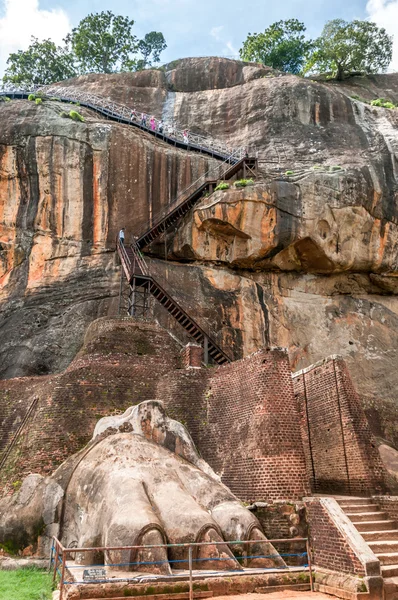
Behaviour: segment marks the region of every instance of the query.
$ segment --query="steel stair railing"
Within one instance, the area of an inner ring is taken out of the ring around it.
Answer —
[[[201,327],[177,302],[168,291],[163,279],[159,274],[153,275],[148,266],[139,249],[135,243],[127,247],[118,239],[117,246],[118,253],[126,276],[130,287],[136,291],[139,287],[146,287],[150,293],[185,330],[193,339],[204,346],[205,350],[208,354],[218,364],[226,364],[232,360],[221,348],[215,341],[215,337],[214,333]],[[206,363],[209,357],[205,357]]]
[[[236,162],[242,158],[245,152],[243,148],[232,149],[206,136],[190,132],[187,141],[184,128],[172,125],[171,130],[159,132],[159,126],[160,120],[154,118],[155,126],[154,131],[149,124],[149,115],[145,114],[147,125],[143,125],[139,117],[132,119],[133,109],[123,104],[112,101],[104,97],[85,92],[78,88],[49,85],[45,86],[31,86],[29,90],[9,85],[0,90],[0,96],[8,96],[16,98],[26,98],[32,93],[36,94],[40,93],[49,98],[53,97],[63,102],[78,102],[82,105],[118,122],[127,123],[152,134],[170,144],[206,153],[221,159],[231,158]]]

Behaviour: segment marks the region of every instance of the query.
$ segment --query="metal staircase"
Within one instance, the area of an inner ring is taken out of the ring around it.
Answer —
[[[129,315],[139,317],[146,317],[149,312],[149,304],[148,300],[151,295],[168,311],[193,339],[204,347],[204,362],[208,364],[210,356],[215,363],[221,365],[230,362],[231,358],[221,349],[210,335],[195,320],[191,318],[177,302],[150,273],[148,266],[136,245],[132,243],[131,247],[126,247],[118,240],[117,248],[125,275],[130,287]]]
[[[130,246],[126,246],[118,240],[117,249],[130,290],[129,297],[128,313],[133,316],[146,318],[149,314],[149,299],[152,295],[177,321],[193,339],[204,347],[204,363],[208,363],[210,357],[217,364],[224,364],[233,360],[216,343],[213,336],[206,331],[193,319],[186,312],[166,290],[159,280],[159,275],[152,275],[141,251],[179,221],[207,193],[212,193],[219,179],[227,180],[241,172],[245,175],[255,176],[257,163],[255,158],[245,157],[231,165],[229,159],[216,167],[216,172],[212,169],[182,193],[164,215],[157,219],[155,223]]]

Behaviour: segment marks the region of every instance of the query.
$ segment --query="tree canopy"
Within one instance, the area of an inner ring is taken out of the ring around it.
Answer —
[[[289,19],[275,22],[262,33],[249,34],[240,51],[240,55],[243,60],[250,61],[260,62],[278,70],[295,74],[300,73],[304,65],[307,56],[312,46],[311,40],[306,40],[305,35],[306,28],[303,23],[295,19]]]
[[[37,38],[32,37],[30,47],[25,51],[20,50],[15,53],[11,53],[7,61],[7,66],[3,80],[6,83],[12,83],[17,85],[46,84],[70,78],[77,74],[74,64],[74,60],[67,48],[58,47],[49,39],[39,42]]]
[[[88,14],[65,39],[63,47],[58,47],[50,39],[39,42],[36,38],[32,38],[32,43],[26,51],[19,50],[9,56],[3,81],[21,85],[46,84],[64,80],[86,72],[105,73],[140,70],[159,62],[161,53],[167,46],[163,34],[155,31],[148,33],[140,40],[133,32],[134,21],[126,17],[115,15],[110,11]]]
[[[305,72],[312,71],[322,73],[330,72],[337,80],[342,80],[344,76],[353,72],[370,73],[384,72],[392,60],[393,38],[387,34],[384,28],[378,28],[373,22],[356,20],[349,22],[337,19],[327,22],[320,37],[314,42],[314,50],[305,68]]]

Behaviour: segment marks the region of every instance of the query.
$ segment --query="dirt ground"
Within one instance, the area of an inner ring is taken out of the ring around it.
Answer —
[[[285,591],[281,592],[277,592],[266,594],[251,593],[234,596],[220,596],[215,599],[218,600],[332,600],[334,596],[313,592],[304,592]]]

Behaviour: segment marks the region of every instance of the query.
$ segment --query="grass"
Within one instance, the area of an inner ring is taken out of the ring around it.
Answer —
[[[52,596],[52,575],[44,570],[29,568],[12,571],[0,571],[0,599],[5,600],[51,600]]]

